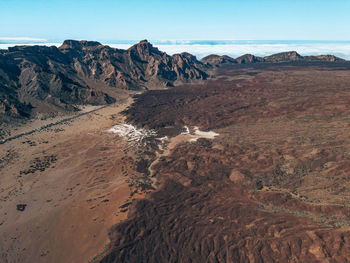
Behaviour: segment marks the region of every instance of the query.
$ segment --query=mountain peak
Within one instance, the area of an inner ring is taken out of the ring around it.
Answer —
[[[153,46],[149,41],[145,39],[146,40],[142,40],[139,42],[130,47],[129,49],[131,49],[135,47],[138,48],[136,47],[149,48],[153,48]]]
[[[153,45],[149,42],[147,40],[143,40],[138,43],[132,46],[128,49],[129,52],[140,57],[142,59],[147,59],[145,58],[153,54],[161,56],[163,55],[163,52],[159,51],[158,48],[153,47]]]
[[[182,56],[180,57],[185,58],[189,60],[197,60],[196,56],[193,55],[187,52],[183,52],[177,55]]]
[[[147,44],[151,45],[151,43],[146,39],[142,40],[137,44]]]

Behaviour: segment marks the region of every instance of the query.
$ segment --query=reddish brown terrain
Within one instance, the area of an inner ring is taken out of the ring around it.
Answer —
[[[133,106],[126,111],[128,121],[138,125],[161,130],[165,133],[170,127],[197,126],[204,130],[213,130],[221,135],[212,140],[200,139],[195,142],[183,142],[174,147],[170,154],[162,157],[154,167],[160,187],[146,198],[134,203],[126,221],[117,225],[110,230],[111,246],[100,262],[348,262],[350,258],[350,187],[348,175],[350,170],[349,140],[350,128],[349,116],[350,110],[350,71],[348,65],[314,64],[304,65],[272,64],[263,66],[231,67],[218,70],[215,78],[202,85],[187,85],[164,91],[151,91],[138,96]]]
[[[350,118],[350,63],[333,56],[302,57],[297,52],[286,52],[262,58],[247,54],[235,59],[225,56],[210,55],[201,61],[186,53],[169,56],[143,41],[127,50],[113,49],[96,42],[79,41],[65,41],[61,47],[18,47],[0,53],[0,184],[0,262],[312,262],[350,262],[350,256]]]

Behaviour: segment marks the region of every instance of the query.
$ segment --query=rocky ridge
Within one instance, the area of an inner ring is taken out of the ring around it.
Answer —
[[[33,107],[39,112],[55,112],[62,109],[70,111],[76,109],[73,105],[82,104],[88,104],[97,105],[113,103],[118,99],[111,90],[143,90],[153,88],[162,88],[172,86],[177,82],[184,82],[196,79],[203,80],[207,78],[205,71],[206,67],[193,56],[187,53],[177,54],[170,56],[154,47],[146,39],[126,50],[116,49],[94,41],[85,41],[67,40],[58,48],[53,46],[49,47],[43,46],[21,46],[11,47],[7,50],[2,50],[0,54],[0,117],[28,117],[33,115]]]
[[[170,56],[154,47],[146,39],[125,50],[113,48],[95,41],[89,41],[65,40],[60,47],[34,46],[16,46],[0,52],[0,120],[3,121],[34,116],[38,114],[47,115],[62,111],[66,112],[78,110],[77,106],[82,104],[101,105],[113,103],[117,101],[121,93],[171,87],[178,84],[195,80],[204,80],[208,78],[210,70],[220,66],[259,63],[304,62],[343,62],[344,60],[333,55],[303,56],[294,51],[280,53],[264,57],[259,57],[249,54],[244,55],[235,59],[227,56],[210,55],[199,61],[192,55],[186,52]]]
[[[340,58],[333,55],[304,56],[302,56],[295,51],[290,51],[274,54],[269,56],[261,57],[255,56],[251,54],[246,54],[235,59],[226,55],[222,56],[214,55],[210,55],[205,57],[201,60],[204,64],[214,66],[220,66],[234,64],[238,64],[261,63],[263,62],[268,63],[277,63],[294,62],[298,61],[299,62],[344,62],[345,60]]]

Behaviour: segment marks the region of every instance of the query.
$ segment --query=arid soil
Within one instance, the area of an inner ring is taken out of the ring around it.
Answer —
[[[143,127],[154,129],[171,137],[173,131],[181,130],[184,125],[197,126],[202,130],[211,130],[221,134],[213,139],[199,139],[195,142],[182,141],[161,157],[151,167],[160,185],[144,199],[133,203],[127,219],[113,228],[110,233],[111,245],[97,261],[104,262],[348,262],[350,258],[350,188],[348,175],[350,167],[349,143],[350,125],[350,72],[348,67],[312,65],[271,65],[262,66],[232,67],[218,70],[215,78],[202,85],[188,85],[163,91],[151,91],[138,96],[135,103],[126,111],[127,121]]]
[[[1,145],[0,162],[0,262],[87,262],[103,251],[109,241],[108,232],[110,227],[126,218],[128,207],[133,200],[144,196],[147,189],[141,187],[145,180],[143,174],[137,171],[139,159],[136,147],[130,147],[126,140],[106,131],[114,125],[125,121],[119,112],[129,105],[132,100],[126,99],[121,104],[104,107],[93,107],[90,114],[87,110],[84,115],[70,118],[72,120],[64,122],[55,120],[58,124],[45,129],[40,129],[40,122],[34,121],[11,132],[15,136],[35,129],[35,132],[13,139]],[[48,125],[48,121],[41,121],[41,125]]]

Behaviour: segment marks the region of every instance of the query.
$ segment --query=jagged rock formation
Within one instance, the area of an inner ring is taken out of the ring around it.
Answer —
[[[296,61],[303,62],[344,62],[345,60],[340,58],[333,55],[306,56],[302,56],[295,51],[290,51],[274,54],[269,56],[261,57],[255,56],[251,54],[246,54],[235,59],[228,56],[223,56],[211,55],[204,57],[201,61],[207,65],[216,66],[220,66],[236,64],[260,63],[263,62],[273,63],[292,62],[298,62]]]
[[[54,111],[58,109],[73,110],[75,104],[105,104],[112,103],[117,100],[108,94],[108,89],[115,89],[138,90],[171,86],[180,81],[188,81],[194,79],[202,80],[207,78],[204,65],[193,56],[187,53],[178,54],[170,56],[154,47],[145,40],[126,50],[122,50],[103,45],[94,41],[87,41],[65,40],[61,47],[31,46],[16,46],[0,52],[0,114],[14,116],[30,116],[32,107],[38,108],[42,111]]]

